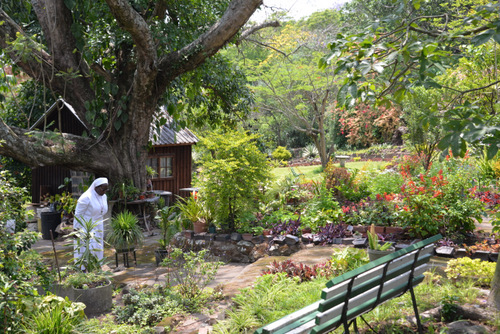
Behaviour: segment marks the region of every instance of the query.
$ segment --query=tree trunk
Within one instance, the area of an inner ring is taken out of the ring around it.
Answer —
[[[494,277],[491,284],[491,289],[488,298],[488,303],[494,307],[498,310],[500,310],[500,256],[497,261]]]

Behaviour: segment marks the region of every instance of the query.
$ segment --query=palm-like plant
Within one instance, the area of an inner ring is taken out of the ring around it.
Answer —
[[[158,211],[158,216],[155,218],[159,219],[159,226],[161,230],[161,237],[158,241],[161,249],[166,249],[174,235],[181,230],[180,221],[174,211],[174,207],[168,207],[166,206],[159,210]]]
[[[183,218],[188,220],[192,223],[201,222],[206,222],[209,218],[210,214],[208,210],[204,204],[202,200],[194,196],[190,196],[185,199],[178,198],[180,199],[176,202],[176,206],[180,211]]]
[[[107,242],[112,245],[115,249],[119,250],[128,249],[136,246],[142,244],[144,237],[141,229],[138,224],[138,220],[136,216],[127,210],[124,210],[111,219],[111,229],[106,238]]]
[[[97,227],[99,223],[89,219],[87,220],[76,216],[75,218],[81,226],[67,236],[70,240],[74,239],[76,243],[76,249],[80,250],[79,256],[74,258],[74,265],[77,269],[88,272],[99,271],[104,263],[104,259],[100,259],[92,252],[97,249],[93,249],[93,241],[101,245],[102,239],[97,234]]]
[[[372,224],[369,229],[367,234],[369,242],[369,248],[373,250],[377,250],[384,251],[390,249],[393,243],[387,242],[382,245],[379,243],[379,239],[377,233],[375,232],[375,228],[374,224]]]

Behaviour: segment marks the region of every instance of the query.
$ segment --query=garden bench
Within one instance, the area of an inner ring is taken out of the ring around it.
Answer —
[[[341,326],[344,326],[344,333],[349,333],[349,328],[352,324],[355,332],[358,332],[356,320],[358,316],[362,318],[363,314],[373,310],[376,306],[410,291],[419,333],[423,332],[419,316],[413,287],[422,282],[434,247],[433,243],[442,238],[439,234],[432,237],[385,256],[335,278],[326,283],[326,288],[322,290],[322,299],[293,313],[271,323],[259,329],[254,333],[327,333]]]

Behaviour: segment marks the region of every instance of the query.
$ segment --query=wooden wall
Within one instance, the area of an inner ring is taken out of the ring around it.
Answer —
[[[158,155],[164,156],[165,155],[169,155],[173,156],[173,177],[161,179],[152,179],[153,186],[153,190],[163,190],[172,192],[172,201],[179,195],[179,189],[184,188],[191,187],[192,175],[192,145],[186,145],[178,146],[169,146],[153,147],[149,155],[151,156]]]

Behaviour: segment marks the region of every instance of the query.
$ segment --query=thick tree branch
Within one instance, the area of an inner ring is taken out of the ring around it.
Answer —
[[[159,67],[160,71],[159,75],[158,82],[160,88],[166,87],[170,83],[172,79],[180,75],[195,68],[202,63],[209,57],[213,55],[229,41],[234,37],[239,30],[248,20],[257,8],[262,4],[262,0],[233,0],[220,20],[209,29],[206,33],[202,34],[199,38],[180,50],[167,55],[161,58]]]
[[[9,156],[30,166],[39,166],[59,164],[77,170],[82,170],[82,166],[89,170],[100,170],[104,171],[109,162],[102,162],[102,156],[106,156],[106,160],[113,159],[113,155],[109,149],[105,144],[100,144],[99,149],[87,150],[82,148],[88,147],[93,143],[93,139],[62,133],[46,132],[34,131],[28,132],[24,129],[8,126],[0,119],[0,137],[2,140],[0,143],[0,155]]]

